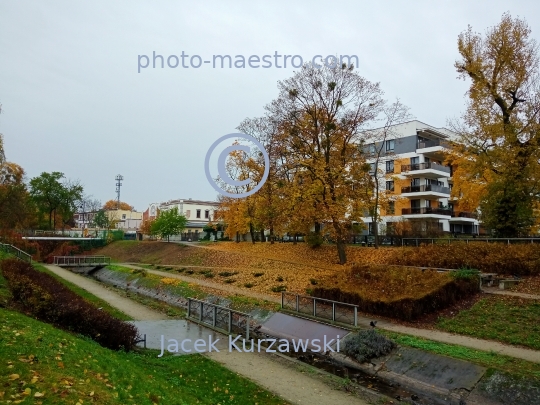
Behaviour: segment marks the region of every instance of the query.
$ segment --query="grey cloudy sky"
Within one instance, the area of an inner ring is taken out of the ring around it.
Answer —
[[[459,115],[464,106],[465,82],[458,80],[453,64],[457,57],[456,42],[458,34],[470,25],[481,32],[498,22],[504,11],[526,18],[536,38],[540,38],[540,7],[538,1],[274,1],[270,2],[254,1],[86,1],[14,1],[0,0],[0,99],[3,109],[0,119],[0,132],[4,134],[8,159],[22,165],[30,178],[43,172],[62,171],[70,178],[80,180],[89,194],[104,201],[115,197],[115,174],[124,174],[122,198],[142,211],[151,203],[177,198],[215,199],[216,193],[207,182],[204,172],[204,157],[211,143],[222,135],[232,132],[244,118],[262,115],[264,105],[277,96],[276,82],[291,76],[294,69],[214,69],[206,64],[199,68],[149,69],[137,72],[138,54],[197,54],[208,61],[214,54],[249,55],[297,54],[307,59],[314,55],[354,54],[359,56],[359,73],[371,81],[380,82],[388,100],[399,97],[417,119],[435,126],[445,126],[447,119]]]

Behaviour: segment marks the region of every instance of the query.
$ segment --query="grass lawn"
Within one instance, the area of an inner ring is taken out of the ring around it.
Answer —
[[[437,342],[414,336],[387,331],[379,330],[380,333],[390,338],[400,345],[416,348],[430,352],[463,360],[478,364],[492,370],[499,370],[515,376],[533,378],[540,381],[540,364],[526,361],[494,352],[481,351],[461,346]]]
[[[460,312],[452,318],[440,318],[437,323],[438,328],[449,332],[472,336],[478,338],[496,340],[508,344],[525,346],[540,351],[540,300],[535,300],[513,297],[492,295],[479,301],[469,309]]]
[[[157,357],[157,351],[145,351],[128,353],[111,351],[88,339],[78,337],[15,312],[0,308],[1,331],[0,336],[0,360],[2,364],[0,371],[0,402],[48,404],[151,404],[180,404],[184,405],[201,404],[244,404],[274,405],[287,403],[247,380],[242,378],[201,355]]]

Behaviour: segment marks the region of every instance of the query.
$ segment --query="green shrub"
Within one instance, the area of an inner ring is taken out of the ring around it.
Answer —
[[[225,278],[224,283],[231,284],[237,281],[234,279],[226,279]]]
[[[317,285],[318,283],[319,282],[315,279],[311,278],[310,281],[311,284],[313,285]]]
[[[134,274],[138,274],[142,276],[142,277],[146,277],[148,275],[148,271],[145,269],[139,268],[141,269],[134,269],[131,271],[133,275]]]
[[[276,279],[277,282],[283,282],[284,280],[285,279],[281,276],[278,276]]]
[[[194,270],[188,269],[190,270],[186,270],[185,273],[190,275],[194,274]]]
[[[322,236],[319,232],[310,232],[305,238],[306,242],[310,247],[315,248],[319,247],[323,244],[324,240]]]
[[[117,350],[121,349],[130,350],[134,348],[139,337],[136,327],[131,324],[120,320],[101,310],[72,291],[63,284],[48,274],[37,271],[30,264],[14,259],[8,259],[0,262],[3,277],[7,280],[12,296],[12,301],[26,312],[39,319],[75,333],[89,337],[104,347]]]
[[[205,276],[203,277],[208,278],[213,278],[215,275],[211,272],[207,272],[202,274]]]
[[[248,288],[252,288],[255,284],[251,283],[246,283],[245,282],[244,287]]]
[[[375,331],[374,329],[360,331],[349,336],[345,341],[343,345],[342,352],[347,356],[353,358],[362,363],[388,354],[397,346],[396,343]]]
[[[260,277],[264,275],[264,273],[262,272],[257,272],[253,274],[255,278],[256,277]]]
[[[287,290],[286,286],[282,285],[278,286],[273,286],[271,289],[272,292],[277,292],[275,293],[283,292]]]
[[[218,276],[224,277],[228,277],[233,276],[239,273],[237,272],[231,272],[225,271],[227,272],[223,272],[217,273],[220,275]]]

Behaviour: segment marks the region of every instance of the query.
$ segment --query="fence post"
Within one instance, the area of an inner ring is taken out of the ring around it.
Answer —
[[[217,307],[215,306],[213,306],[213,317],[212,324],[215,328],[216,324],[217,312]]]
[[[191,315],[191,300],[189,297],[188,299],[187,315],[188,319]]]
[[[202,323],[203,315],[203,303],[201,300],[200,304],[200,308],[199,321],[201,321]]]
[[[233,311],[229,310],[228,315],[228,333],[230,334],[232,331],[232,312]]]
[[[316,317],[316,298],[313,298],[313,316]]]
[[[246,320],[246,340],[249,340],[249,316]]]
[[[286,293],[282,292],[281,295],[281,307],[283,310],[284,306],[284,294]]]
[[[296,312],[299,312],[299,296],[297,293],[296,298]]]
[[[358,313],[356,305],[354,308],[354,326],[357,327],[358,323]]]
[[[335,302],[333,302],[332,305],[332,320],[334,321],[336,320],[336,316],[334,315],[336,315],[335,306]]]

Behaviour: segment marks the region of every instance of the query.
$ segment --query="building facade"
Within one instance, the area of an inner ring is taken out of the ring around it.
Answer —
[[[476,213],[459,211],[459,199],[451,198],[453,168],[444,164],[448,142],[452,140],[456,134],[446,129],[433,127],[422,122],[415,120],[392,127],[392,136],[386,138],[383,143],[376,143],[365,146],[373,158],[369,159],[374,175],[373,161],[375,152],[381,150],[378,168],[378,179],[380,188],[384,191],[387,203],[380,213],[382,220],[379,224],[379,235],[396,235],[433,236],[445,233],[475,235],[479,234],[479,224]],[[372,218],[366,215],[363,220],[367,227],[365,234],[373,234]]]
[[[177,199],[159,203],[151,203],[148,208],[143,214],[143,220],[156,218],[159,211],[173,209],[174,207],[178,208],[178,212],[186,217],[187,221],[187,225],[184,233],[175,237],[171,237],[170,240],[197,241],[203,236],[203,229],[206,225],[214,220],[216,211],[219,205],[217,202],[188,199]]]

